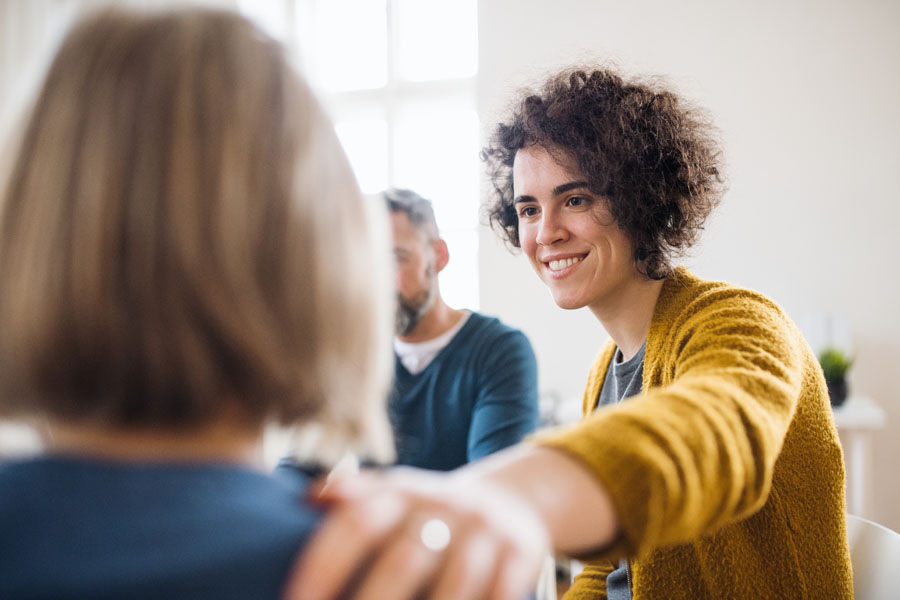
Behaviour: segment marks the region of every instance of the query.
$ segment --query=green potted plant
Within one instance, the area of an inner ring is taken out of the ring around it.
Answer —
[[[818,354],[819,362],[823,370],[832,406],[839,406],[846,400],[848,393],[846,375],[855,360],[846,353],[836,347],[827,347]]]

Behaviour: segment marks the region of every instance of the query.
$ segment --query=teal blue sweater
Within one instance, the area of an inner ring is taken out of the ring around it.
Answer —
[[[437,470],[449,470],[518,442],[538,426],[537,365],[531,345],[523,333],[505,325],[495,318],[472,313],[464,326],[421,373],[412,375],[395,356],[395,381],[389,404],[389,412],[396,440],[398,464]]]

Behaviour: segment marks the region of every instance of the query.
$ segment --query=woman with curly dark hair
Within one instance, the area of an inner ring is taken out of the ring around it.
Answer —
[[[550,150],[557,159],[566,160],[588,185],[592,193],[605,199],[606,210],[633,243],[635,264],[640,272],[657,281],[670,274],[672,259],[694,244],[708,214],[719,201],[723,189],[719,166],[720,155],[711,127],[699,112],[686,106],[676,95],[651,83],[627,83],[610,70],[571,70],[559,74],[548,81],[540,94],[528,94],[516,109],[510,122],[498,124],[490,146],[481,152],[494,182],[495,200],[487,206],[489,219],[506,242],[520,248],[519,221],[514,192],[513,165],[519,149],[532,146]]]
[[[341,482],[326,494],[336,508],[301,566],[314,574],[321,548],[338,548],[353,527],[367,531],[356,548],[379,548],[380,557],[362,586],[374,598],[409,598],[380,587],[388,580],[380,566],[393,563],[407,565],[402,578],[413,591],[426,582],[436,582],[434,598],[513,598],[540,555],[540,544],[548,541],[554,552],[582,557],[587,563],[565,598],[851,598],[852,584],[845,522],[843,461],[822,372],[810,348],[792,321],[774,302],[756,292],[698,278],[674,261],[693,244],[723,190],[718,151],[712,129],[700,113],[654,82],[627,81],[611,70],[568,70],[550,78],[538,92],[525,92],[482,154],[492,173],[496,196],[488,208],[491,222],[511,245],[520,248],[562,309],[589,308],[611,337],[590,371],[583,404],[585,420],[573,428],[545,433],[528,443],[459,470],[445,479],[406,474]],[[410,525],[428,516],[446,523],[442,562],[409,544]],[[403,507],[394,520],[367,523],[359,508],[374,499]]]

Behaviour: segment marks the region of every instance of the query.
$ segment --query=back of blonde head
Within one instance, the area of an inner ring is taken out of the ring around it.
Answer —
[[[197,9],[170,13],[103,12],[77,25],[61,46],[33,108],[5,187],[0,233],[0,412],[45,413],[59,419],[120,427],[184,428],[208,422],[230,402],[251,424],[315,422],[352,438],[386,439],[382,405],[389,374],[390,299],[387,246],[379,236],[330,125],[307,86],[292,71],[280,46],[240,17],[229,13]]]

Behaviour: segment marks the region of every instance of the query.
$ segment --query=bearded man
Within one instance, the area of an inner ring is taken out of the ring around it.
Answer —
[[[390,211],[396,269],[397,313],[394,343],[395,357],[395,376],[389,407],[396,443],[398,464],[437,470],[450,470],[518,442],[538,426],[537,364],[531,345],[524,334],[494,318],[470,310],[450,308],[442,298],[437,277],[449,262],[448,245],[440,237],[431,202],[408,190],[392,189],[382,193]]]

